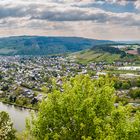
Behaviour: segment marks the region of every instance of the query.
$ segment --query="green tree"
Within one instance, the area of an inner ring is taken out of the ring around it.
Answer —
[[[48,88],[46,86],[42,86],[41,88],[42,92],[47,93],[48,92]]]
[[[13,124],[10,119],[8,114],[6,112],[2,111],[0,113],[0,140],[15,140],[15,130],[13,128]]]
[[[23,98],[19,98],[16,100],[16,104],[18,104],[24,106],[28,105],[30,103],[28,98],[22,97]]]
[[[115,81],[114,88],[117,89],[121,89],[122,85],[122,82],[118,80],[119,81]]]
[[[130,97],[134,99],[135,101],[136,98],[140,98],[140,89],[132,89],[134,90],[130,90],[129,93]]]
[[[140,80],[139,78],[136,82],[136,86],[139,87],[140,87]]]
[[[63,82],[63,92],[57,89],[58,88],[54,89],[52,93],[48,94],[48,98],[41,103],[39,111],[37,117],[33,117],[28,123],[27,127],[29,133],[36,137],[37,140],[92,140],[90,139],[97,140],[140,140],[140,113],[132,114],[131,111],[132,111],[130,106],[124,106],[120,105],[116,108],[114,105],[115,101],[115,97],[113,85],[109,78],[101,78],[98,80],[93,80],[88,76],[80,75],[72,78],[68,81]]]
[[[132,86],[127,82],[123,82],[122,85],[122,89],[128,89]]]

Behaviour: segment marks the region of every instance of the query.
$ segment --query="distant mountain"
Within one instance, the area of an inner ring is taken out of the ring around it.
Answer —
[[[133,41],[116,41],[119,43],[132,44],[140,44],[140,40],[137,40]]]
[[[0,38],[0,55],[47,55],[60,54],[72,52],[75,52],[83,50],[90,48],[95,45],[103,44],[107,44],[114,43],[113,41],[103,40],[90,39],[78,37],[54,37],[36,36],[14,36],[16,37],[12,37]]]

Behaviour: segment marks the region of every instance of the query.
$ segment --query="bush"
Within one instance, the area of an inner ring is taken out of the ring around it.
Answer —
[[[0,113],[0,140],[15,140],[15,130],[13,128],[13,124],[10,119],[8,114],[6,112],[2,111]]]

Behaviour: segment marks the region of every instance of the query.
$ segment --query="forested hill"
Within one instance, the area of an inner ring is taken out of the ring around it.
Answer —
[[[115,44],[105,44],[101,45],[96,45],[90,49],[92,50],[100,53],[105,52],[112,54],[120,54],[121,56],[120,57],[122,58],[126,56],[126,53],[120,49],[113,46],[117,45]]]
[[[104,40],[99,40],[91,39],[76,37],[54,37],[36,36],[14,36],[16,37],[12,37],[0,38],[0,55],[44,55],[59,54],[63,53],[80,51],[88,48],[92,48],[92,46],[102,44],[108,44],[113,43],[112,41]]]

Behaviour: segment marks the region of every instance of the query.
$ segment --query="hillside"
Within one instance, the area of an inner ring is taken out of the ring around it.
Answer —
[[[112,47],[112,45],[109,45],[106,44],[102,45],[96,45],[94,46],[90,49],[89,49],[75,53],[74,52],[71,56],[75,57],[77,61],[81,63],[85,63],[94,61],[97,62],[101,61],[105,61],[110,63],[114,61],[124,60],[125,62],[125,60],[132,61],[136,60],[137,61],[139,59],[138,56],[134,55],[128,54],[124,51],[123,51],[118,48]]]
[[[115,60],[119,60],[120,56],[119,54],[111,54],[106,52],[106,53],[101,52],[101,53],[95,51],[87,50],[85,51],[83,51],[76,53],[71,54],[76,58],[77,61],[81,63],[85,63],[94,61],[99,62],[100,61],[104,61],[111,62]]]
[[[16,37],[12,37],[0,38],[0,55],[45,55],[60,54],[64,53],[75,52],[87,49],[92,47],[93,45],[104,44],[112,43],[112,41],[105,40],[101,40],[89,39],[77,37],[54,37],[36,36],[14,36]]]

